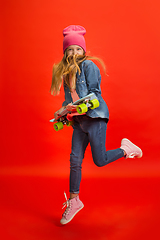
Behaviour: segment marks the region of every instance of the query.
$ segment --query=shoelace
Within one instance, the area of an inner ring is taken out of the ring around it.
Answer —
[[[64,194],[66,201],[66,202],[63,203],[63,205],[62,210],[66,205],[68,208],[69,204],[69,199],[67,200],[67,196],[64,190]]]
[[[67,207],[64,213],[63,212],[63,216],[67,215],[70,209],[71,205],[69,199],[67,201],[67,196],[65,192],[64,193],[64,197],[65,195],[66,202],[63,203],[63,205],[62,209],[67,206]]]
[[[139,157],[139,156],[137,152],[133,152],[129,154],[127,158],[130,158]]]
[[[137,155],[134,153],[132,153],[128,155],[128,158],[133,158]]]

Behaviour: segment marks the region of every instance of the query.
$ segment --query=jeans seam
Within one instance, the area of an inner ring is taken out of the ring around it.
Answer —
[[[82,142],[80,152],[79,150],[80,154],[78,156],[78,163],[81,162],[80,169],[80,174],[81,174],[81,170],[82,166],[81,167],[83,159],[82,152],[83,147],[84,149],[84,141],[86,136],[84,135]],[[79,178],[76,178],[76,181],[74,183],[74,189],[76,185],[77,185],[78,179]],[[79,190],[78,191],[76,190],[77,191],[69,190],[72,192],[78,192]],[[81,181],[81,175],[80,176],[80,183]],[[78,189],[80,185],[81,184],[79,184]]]
[[[102,145],[103,146],[103,142],[102,142],[102,132],[101,132],[102,131],[102,125],[100,121],[100,129],[99,129],[99,135],[100,135],[101,156],[103,157],[103,163],[105,158],[105,154],[104,153]],[[102,164],[100,164],[102,166]],[[106,151],[105,152],[106,152]],[[103,164],[104,165],[104,164]]]

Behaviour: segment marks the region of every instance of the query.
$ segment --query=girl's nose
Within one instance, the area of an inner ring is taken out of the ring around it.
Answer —
[[[77,51],[75,50],[74,50],[73,53],[75,56]]]

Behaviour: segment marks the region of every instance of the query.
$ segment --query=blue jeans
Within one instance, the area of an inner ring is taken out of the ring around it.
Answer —
[[[74,128],[72,139],[72,151],[70,155],[70,192],[73,193],[79,193],[79,189],[81,180],[81,173],[82,163],[87,145],[90,143],[92,154],[93,160],[95,164],[99,167],[105,166],[106,165],[120,158],[124,157],[124,151],[120,148],[113,150],[106,151],[105,142],[106,144],[106,134],[107,124],[105,120],[106,119],[98,118],[91,118],[85,115],[81,116],[78,116],[74,117],[74,121],[73,130]]]

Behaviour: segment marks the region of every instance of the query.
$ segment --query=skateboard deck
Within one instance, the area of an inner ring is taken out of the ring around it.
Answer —
[[[73,103],[73,105],[77,105],[76,111],[77,109],[78,114],[82,114],[88,111],[88,108],[93,109],[99,107],[99,102],[95,94],[93,93],[91,93],[85,96],[86,97],[81,98]],[[62,129],[63,129],[63,125],[71,126],[73,123],[73,121],[69,121],[67,118],[67,114],[68,114],[72,113],[66,109],[66,108],[60,112],[57,118],[54,118],[50,120],[50,122],[54,123],[54,128],[57,132],[58,131]]]

